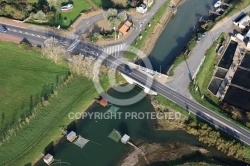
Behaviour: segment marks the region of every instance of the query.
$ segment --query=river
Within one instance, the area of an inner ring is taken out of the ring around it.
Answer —
[[[214,148],[209,148],[205,145],[197,140],[194,136],[190,135],[183,131],[154,131],[155,121],[151,119],[126,119],[123,115],[121,119],[96,119],[86,118],[71,124],[71,130],[74,130],[78,134],[90,141],[82,148],[74,144],[67,141],[65,137],[61,139],[59,143],[48,151],[53,155],[56,160],[54,165],[66,165],[77,166],[81,165],[90,166],[110,166],[117,165],[126,154],[133,149],[133,148],[120,142],[116,142],[108,137],[112,130],[115,129],[123,134],[128,134],[135,143],[142,142],[150,142],[169,143],[178,141],[179,142],[188,143],[192,145],[204,147],[213,152],[214,158],[222,160],[228,164],[235,164],[232,160]],[[167,70],[180,51],[187,43],[193,32],[194,26],[200,17],[208,14],[208,10],[216,0],[186,0],[183,4],[179,6],[177,14],[171,20],[156,43],[155,47],[149,57],[153,65],[154,69],[161,70]],[[153,112],[154,110],[149,97],[146,97],[138,103],[128,106],[120,107],[117,112]],[[127,93],[119,93],[111,89],[109,93],[121,99],[129,98],[138,93],[139,89],[135,89]],[[88,112],[106,112],[110,106],[104,108],[95,103],[88,110]],[[46,165],[42,162],[39,162],[35,165]]]
[[[188,42],[193,34],[199,19],[202,16],[207,16],[209,10],[217,0],[184,0],[184,2],[179,6],[176,14],[169,22],[165,28],[155,44],[155,46],[151,53],[150,52],[149,58],[152,64],[154,70],[164,73],[171,67],[171,65],[180,52],[185,46]]]
[[[135,143],[142,142],[155,142],[162,143],[181,142],[203,147],[207,148],[204,144],[200,142],[193,136],[181,130],[173,131],[156,131],[154,128],[155,124],[155,120],[146,118],[140,119],[125,118],[124,113],[127,112],[153,112],[154,110],[149,97],[146,97],[138,103],[132,105],[123,107],[117,106],[120,110],[116,111],[123,113],[120,119],[92,119],[89,117],[71,124],[70,126],[71,130],[76,131],[77,135],[80,135],[90,141],[82,148],[70,142],[64,137],[60,141],[56,146],[47,151],[52,154],[56,160],[53,165],[65,165],[78,166],[82,165],[93,166],[112,166],[117,165],[126,154],[133,149],[131,146],[123,144],[120,141],[116,142],[107,136],[115,129],[121,133],[121,135],[128,134]],[[131,91],[126,93],[119,93],[114,90],[110,90],[108,93],[121,99],[126,99],[138,94],[139,90],[140,89],[136,88]],[[111,106],[103,107],[96,103],[94,103],[88,110],[89,113],[98,112],[102,113],[108,110]],[[223,154],[213,148],[208,148],[217,159],[233,162]],[[46,165],[42,162],[39,162],[35,165]]]

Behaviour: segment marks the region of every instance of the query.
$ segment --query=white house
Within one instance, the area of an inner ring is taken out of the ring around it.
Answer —
[[[147,5],[146,5],[142,3],[140,6],[136,7],[136,11],[143,14],[146,13],[147,9],[148,9]]]
[[[54,161],[54,159],[52,155],[48,153],[43,159],[46,164],[49,165]]]
[[[250,22],[250,17],[247,15],[246,15],[239,20],[233,22],[235,25],[242,29],[246,28],[246,26],[249,26]]]
[[[234,36],[236,37],[240,40],[243,41],[244,40],[244,36],[239,33],[238,33]]]

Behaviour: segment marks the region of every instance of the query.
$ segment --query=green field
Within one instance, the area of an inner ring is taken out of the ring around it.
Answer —
[[[58,95],[50,99],[48,106],[39,107],[40,111],[35,114],[35,117],[31,118],[27,124],[22,125],[22,129],[17,130],[14,135],[10,136],[8,141],[1,143],[2,139],[0,139],[0,145],[1,149],[0,158],[0,165],[27,165],[34,164],[35,160],[41,158],[41,154],[46,146],[52,142],[56,143],[62,135],[60,128],[68,125],[73,121],[67,117],[69,112],[80,112],[85,111],[90,104],[94,101],[94,97],[99,96],[91,80],[84,77],[75,76],[71,75],[69,81],[66,85],[61,83],[62,87],[58,89]],[[59,66],[41,57],[39,53],[35,49],[25,50],[25,47],[10,43],[5,43],[1,42],[0,45],[1,54],[0,61],[1,76],[0,83],[1,101],[1,112],[3,108],[6,113],[4,120],[6,124],[11,121],[11,117],[15,119],[18,117],[17,115],[23,112],[14,108],[24,105],[22,104],[27,102],[27,108],[29,108],[30,95],[32,95],[40,92],[45,84],[55,82],[57,75],[66,75],[67,71],[68,71],[66,67]],[[101,83],[106,91],[109,87],[109,82],[105,73],[102,78]],[[117,75],[118,81],[122,80],[120,75]]]
[[[105,8],[108,8],[113,6],[113,4],[111,0],[90,0],[97,5],[97,6]]]
[[[46,59],[42,58],[38,52],[33,52],[26,50],[15,44],[0,42],[0,94],[0,112],[1,116],[0,119],[1,123],[0,132],[0,137],[3,133],[3,131],[17,121],[20,117],[28,112],[30,108],[31,97],[32,95],[33,101],[31,102],[35,103],[35,96],[40,95],[45,85],[49,85],[56,83],[56,78],[59,78],[67,73],[67,69],[63,67],[54,65],[53,63]]]
[[[41,112],[27,125],[23,128],[21,132],[18,132],[16,136],[12,138],[9,142],[5,143],[1,148],[0,159],[1,157],[0,165],[3,165],[4,163],[8,163],[12,165],[24,165],[30,162],[35,160],[43,151],[46,146],[53,140],[57,140],[61,135],[60,126],[66,126],[72,121],[68,117],[68,113],[72,111],[75,112],[81,112],[85,110],[92,102],[94,97],[96,97],[97,93],[93,86],[92,81],[82,78],[76,77],[68,83],[68,85],[61,90],[56,98],[52,99],[47,107],[42,108]]]
[[[61,9],[61,4],[58,4],[57,13],[56,11],[55,18],[55,22],[53,23],[57,24],[55,26],[61,25],[62,27],[66,27],[70,26],[73,22],[80,14],[80,13],[85,12],[83,11],[91,8],[91,7],[87,0],[73,0],[73,5],[74,7],[71,11],[67,12],[61,12],[60,7]]]

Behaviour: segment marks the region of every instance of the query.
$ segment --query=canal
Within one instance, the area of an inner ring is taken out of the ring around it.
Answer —
[[[202,16],[207,16],[209,10],[217,0],[185,0],[178,8],[176,15],[171,19],[162,33],[155,44],[154,48],[149,56],[151,62],[154,70],[164,73],[171,67],[171,65],[180,52],[185,46],[188,42],[193,34],[199,19]]]
[[[79,120],[70,127],[72,130],[76,131],[77,135],[80,135],[84,138],[90,141],[82,148],[68,141],[65,137],[61,139],[57,145],[47,151],[52,154],[56,160],[52,165],[65,165],[78,166],[82,165],[93,166],[114,166],[118,164],[123,157],[133,149],[131,146],[123,144],[119,141],[118,143],[107,136],[115,129],[121,133],[121,135],[128,134],[134,143],[143,142],[154,142],[168,144],[166,143],[179,142],[186,143],[197,146],[207,148],[214,153],[213,154],[215,159],[221,161],[228,163],[226,164],[234,163],[234,161],[228,158],[223,154],[213,148],[209,148],[192,136],[181,130],[171,131],[156,131],[154,128],[156,120],[144,118],[140,119],[125,118],[124,113],[127,112],[142,112],[142,113],[155,111],[154,110],[149,97],[146,97],[138,103],[132,105],[123,107],[117,106],[120,109],[116,112],[123,112],[121,118],[113,119],[93,119],[89,117],[82,120]],[[128,93],[119,93],[111,89],[108,93],[113,96],[122,99],[126,99],[138,94],[139,90],[137,87]],[[95,102],[88,110],[89,113],[98,112],[102,113],[107,111],[111,106],[108,106],[104,108]],[[35,165],[45,165],[42,161]]]

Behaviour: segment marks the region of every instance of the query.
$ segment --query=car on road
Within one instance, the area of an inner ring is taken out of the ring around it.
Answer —
[[[5,26],[1,26],[0,28],[0,32],[5,33],[7,32],[7,28]]]
[[[125,71],[127,74],[131,74],[132,72],[131,68],[127,65],[124,66]]]

